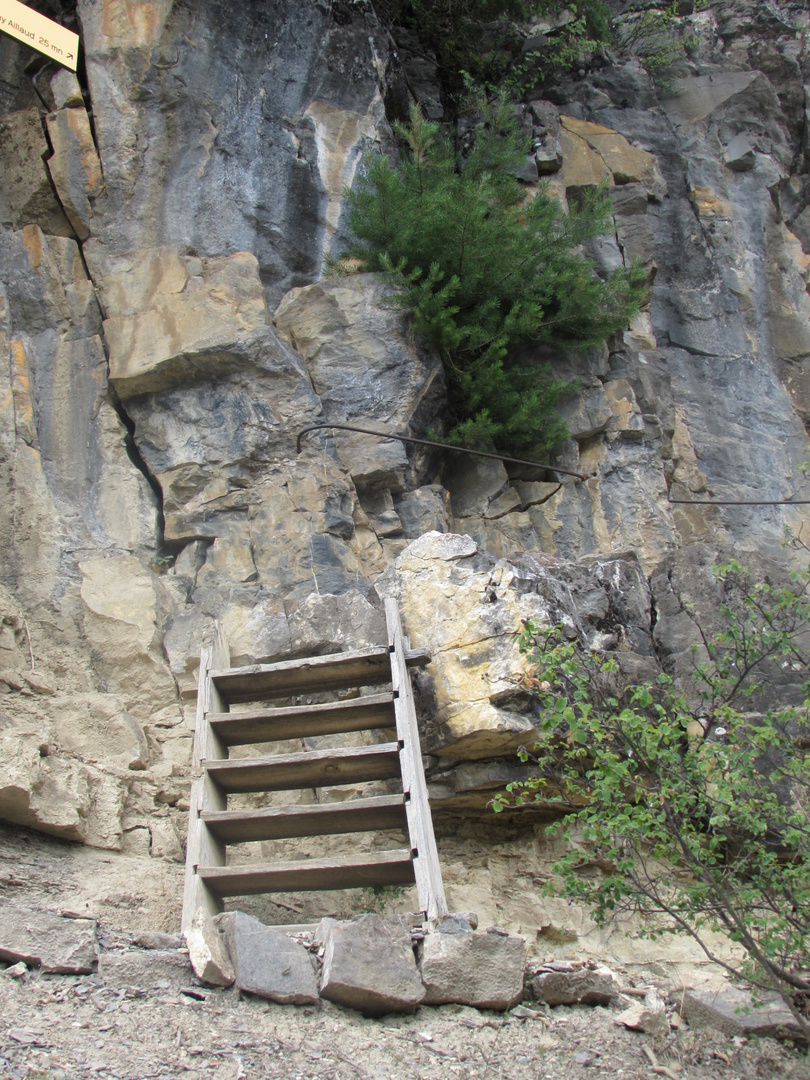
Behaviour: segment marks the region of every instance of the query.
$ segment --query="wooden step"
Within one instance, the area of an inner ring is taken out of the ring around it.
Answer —
[[[247,811],[212,811],[202,813],[201,817],[213,835],[221,842],[228,844],[286,838],[374,831],[407,827],[404,795],[399,794],[324,804],[271,807]]]
[[[206,718],[225,747],[365,730],[383,727],[395,727],[393,693],[389,692],[361,698],[318,705],[308,705],[285,708],[256,710],[239,713],[209,713]]]
[[[355,651],[281,662],[267,665],[259,665],[210,671],[210,677],[225,703],[231,704],[366,685],[372,685],[391,681],[390,654],[387,645]],[[426,650],[409,650],[406,660],[409,665],[425,664],[430,659]]]
[[[415,881],[409,849],[402,849],[341,858],[313,859],[296,862],[223,867],[198,866],[197,871],[207,888],[217,897],[238,896],[272,892],[325,890],[410,884]]]
[[[400,777],[399,748],[397,743],[382,743],[373,746],[316,751],[273,757],[202,762],[208,774],[224,793],[286,790],[339,785]]]

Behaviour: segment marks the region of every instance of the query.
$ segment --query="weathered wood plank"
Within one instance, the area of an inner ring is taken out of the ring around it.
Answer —
[[[268,892],[325,890],[407,884],[414,882],[414,873],[409,851],[405,849],[343,858],[311,859],[296,863],[284,863],[222,867],[201,867],[199,872],[209,890],[219,897],[249,895]]]
[[[188,833],[186,851],[186,865],[181,930],[187,930],[197,909],[202,907],[213,915],[222,911],[221,901],[207,887],[198,872],[199,865],[225,866],[225,845],[211,834],[201,817],[202,813],[225,810],[226,799],[213,785],[208,777],[202,776],[194,782],[191,789]]]
[[[202,817],[209,830],[217,839],[227,844],[296,837],[305,837],[407,828],[404,796],[400,794],[324,804],[271,807],[247,811],[205,812]]]
[[[196,910],[201,906],[213,914],[221,910],[221,902],[209,892],[197,873],[197,865],[225,865],[225,846],[211,835],[201,817],[203,811],[224,811],[226,804],[225,796],[204,774],[192,786],[190,804],[182,919],[183,931],[189,926]],[[208,723],[207,714],[212,710],[220,711],[226,708],[210,678],[210,672],[213,667],[221,667],[230,664],[230,654],[223,628],[218,622],[214,622],[211,638],[201,649],[194,737],[193,766],[198,769],[203,759],[225,758],[227,751]]]
[[[209,714],[208,721],[224,747],[358,731],[394,726],[393,694],[388,692],[362,698],[317,705],[307,705],[286,708],[255,710],[238,713]]]
[[[400,775],[398,743],[383,743],[367,747],[335,749],[269,757],[206,762],[207,772],[225,793],[261,791],[274,791],[337,785],[395,778]]]
[[[372,685],[389,681],[390,671],[387,649],[383,646],[317,657],[279,662],[274,664],[211,670],[211,677],[223,700],[230,704],[365,685]],[[407,659],[408,664],[424,664],[430,656],[424,651],[411,651]]]
[[[419,740],[419,734],[410,676],[407,667],[401,622],[396,602],[387,597],[385,605],[392,673],[392,686],[395,693],[395,712],[400,751],[403,788],[408,797],[406,805],[411,843],[414,853],[414,870],[420,904],[429,920],[434,920],[448,913],[429,803]]]
[[[217,621],[213,627],[212,640],[202,646],[198,679],[198,687],[193,758],[193,767],[198,767],[203,759],[223,758],[227,756],[225,748],[207,722],[207,715],[212,712],[219,713],[225,712],[227,708],[211,678],[212,668],[227,666],[230,662],[229,648],[222,628]]]

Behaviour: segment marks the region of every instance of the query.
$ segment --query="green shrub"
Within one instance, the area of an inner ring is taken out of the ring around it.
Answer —
[[[555,867],[563,881],[558,890],[593,905],[598,922],[607,922],[619,911],[635,910],[647,918],[647,934],[686,930],[712,959],[764,989],[777,989],[808,1036],[810,1028],[805,1012],[810,986],[810,573],[800,574],[787,589],[754,582],[737,563],[716,570],[726,596],[722,632],[704,636],[701,663],[696,650],[692,705],[667,676],[620,690],[615,661],[590,652],[581,641],[568,641],[560,632],[527,625],[519,637],[520,650],[532,658],[532,673],[523,680],[539,701],[542,738],[537,748],[520,756],[535,763],[536,779],[512,786],[494,802],[496,810],[540,800],[569,814],[550,829],[569,838],[570,853]],[[802,705],[782,705],[757,682],[764,671],[772,678],[804,679]],[[708,931],[721,930],[743,949],[748,962],[737,966],[715,956]]]
[[[441,354],[446,370],[453,428],[448,437],[472,446],[494,446],[503,453],[542,453],[565,437],[565,426],[553,409],[566,384],[552,378],[546,365],[517,359],[516,347],[526,343],[578,350],[602,343],[610,334],[626,326],[641,299],[646,276],[640,267],[616,271],[606,282],[597,278],[591,262],[574,250],[584,241],[608,230],[611,203],[605,189],[587,192],[568,214],[542,188],[531,198],[512,175],[525,161],[528,146],[519,133],[512,108],[502,100],[488,108],[467,158],[459,161],[437,124],[429,121],[414,106],[410,125],[396,125],[404,145],[400,166],[394,167],[382,153],[367,158],[365,177],[346,195],[351,207],[351,227],[357,242],[351,253],[370,269],[389,273],[402,289],[401,302],[413,312],[416,327]]]

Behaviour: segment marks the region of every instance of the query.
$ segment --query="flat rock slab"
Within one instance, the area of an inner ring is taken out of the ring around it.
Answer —
[[[313,962],[305,947],[283,933],[272,930],[259,921],[242,912],[235,911],[217,916],[214,921],[224,939],[239,989],[284,1004],[312,1004],[318,1001],[318,988]]]
[[[87,974],[96,970],[98,962],[95,920],[62,917],[51,913],[23,908],[6,901],[0,901],[0,959],[13,963],[21,961],[31,967],[40,967],[44,973],[65,974]]]
[[[318,935],[324,946],[321,996],[339,1004],[356,1009],[368,1015],[379,1015],[392,1012],[412,1012],[423,999],[425,995],[413,952],[409,928],[400,919],[386,919],[375,913],[368,913],[350,922],[340,922],[330,919],[322,920]]]
[[[601,969],[580,968],[579,970],[561,971],[539,971],[531,981],[532,992],[534,999],[552,1006],[578,1004],[607,1005],[617,996],[618,990],[612,972],[605,968]]]
[[[423,944],[422,977],[426,992],[425,1004],[456,1003],[502,1011],[516,1004],[522,998],[525,957],[525,941],[521,936],[499,933],[470,933],[431,933],[426,936]]]
[[[189,985],[192,972],[187,952],[178,950],[167,951],[157,950],[132,950],[122,953],[109,952],[101,954],[99,972],[106,986],[115,989],[130,987],[146,990],[158,988],[177,988]]]
[[[749,991],[730,988],[717,991],[687,990],[682,998],[681,1013],[692,1027],[711,1027],[727,1035],[766,1036],[777,1038],[806,1040],[791,1012],[776,994],[767,994],[757,1001]]]

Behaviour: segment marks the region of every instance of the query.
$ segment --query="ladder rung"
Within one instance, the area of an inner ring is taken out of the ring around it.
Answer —
[[[366,730],[394,725],[393,693],[389,692],[368,697],[319,705],[307,705],[287,708],[258,710],[240,713],[210,713],[206,718],[224,746],[232,746]]]
[[[325,890],[410,884],[415,880],[412,861],[408,849],[378,852],[370,855],[323,859],[312,859],[299,862],[223,867],[199,867],[197,872],[211,892],[219,897],[249,895],[268,892]]]
[[[407,828],[404,796],[400,794],[324,804],[274,807],[245,811],[204,812],[201,816],[213,835],[222,842],[228,844],[295,837],[302,837]]]
[[[208,774],[225,793],[286,790],[339,785],[400,777],[399,747],[397,743],[381,743],[373,746],[337,749],[261,758],[202,762]]]
[[[259,665],[210,671],[210,676],[224,701],[229,704],[304,693],[311,693],[390,681],[390,653],[386,645],[361,650],[264,665]],[[409,665],[425,664],[430,658],[426,650],[409,650],[406,660]]]

